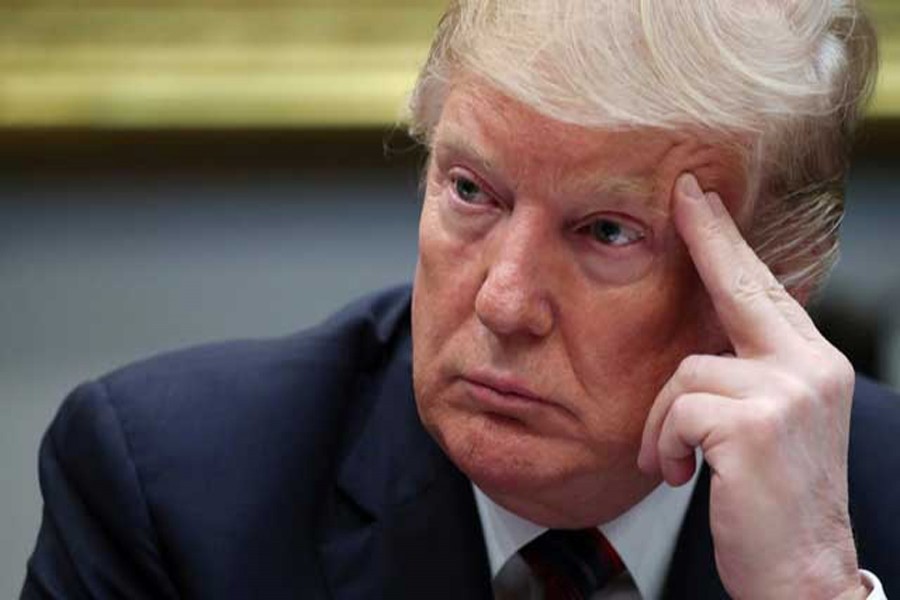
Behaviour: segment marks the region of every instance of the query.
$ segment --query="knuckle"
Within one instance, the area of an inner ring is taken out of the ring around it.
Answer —
[[[739,301],[748,302],[757,302],[763,300],[769,300],[780,303],[787,301],[788,297],[784,287],[770,271],[764,270],[760,273],[748,268],[740,268],[733,276],[731,287],[733,296]]]
[[[735,296],[742,299],[753,298],[762,293],[762,288],[750,276],[744,269],[740,269],[733,275],[732,284],[732,289]]]
[[[768,295],[765,287],[745,269],[740,269],[734,274],[731,286],[732,295],[738,302],[757,302]]]
[[[791,297],[784,285],[766,265],[760,262],[761,279],[768,294],[774,298],[777,298],[786,301],[790,301]]]
[[[698,383],[705,368],[705,362],[702,356],[696,355],[690,355],[682,359],[677,370],[678,376],[683,383],[684,387],[691,388]]]
[[[810,422],[820,407],[820,392],[817,384],[804,373],[794,371],[778,370],[773,373],[774,386],[770,389],[773,413],[778,411],[782,427],[799,426]]]
[[[828,400],[838,400],[852,396],[855,379],[855,372],[847,357],[836,351],[831,360],[822,363],[819,373],[819,387],[824,398]]]
[[[805,379],[793,373],[781,374],[779,383],[779,387],[783,396],[786,401],[796,403],[805,403],[815,398],[816,394],[814,387]]]
[[[671,426],[673,430],[678,430],[686,421],[689,417],[689,413],[691,409],[689,398],[687,395],[681,395],[676,398],[671,407],[669,417],[671,420]]]
[[[805,423],[809,423],[819,409],[819,397],[814,386],[807,381],[798,377],[790,377],[789,392],[783,409],[785,422],[797,425],[801,425]]]
[[[701,233],[706,240],[711,241],[719,239],[725,236],[724,230],[719,220],[715,219],[708,219],[703,222]]]
[[[678,396],[672,404],[672,417],[677,422],[683,421],[687,415],[687,414],[690,409],[690,401],[687,395],[682,394],[681,396]]]
[[[755,442],[762,447],[769,447],[782,437],[785,426],[785,411],[775,402],[759,402],[752,414],[752,422],[749,429]]]
[[[799,307],[796,301],[784,287],[781,283],[777,281],[767,286],[767,294],[782,313],[789,318],[797,318],[793,316]]]
[[[669,419],[676,423],[681,422],[684,417],[685,406],[684,395],[680,395],[673,401],[669,411]]]
[[[683,459],[688,453],[688,449],[695,443],[693,439],[696,434],[693,424],[693,410],[686,396],[682,396],[678,402],[674,404],[659,441],[658,450],[661,456],[673,459]]]
[[[834,374],[837,379],[836,384],[842,388],[852,392],[855,382],[855,368],[847,357],[840,352],[836,352],[835,361]]]
[[[836,400],[851,396],[855,382],[855,370],[846,356],[832,346],[828,345],[813,350],[809,357],[807,372],[810,379],[810,385],[815,391],[816,395],[827,401],[832,399]]]

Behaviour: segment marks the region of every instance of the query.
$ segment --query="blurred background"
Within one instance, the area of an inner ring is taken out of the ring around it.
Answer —
[[[0,598],[16,597],[39,523],[41,504],[35,467],[39,439],[66,392],[81,381],[157,351],[220,338],[279,335],[310,325],[361,293],[410,279],[416,254],[417,180],[423,157],[397,123],[444,2],[439,0],[0,0]],[[869,3],[883,35],[884,62],[877,97],[857,151],[844,230],[844,256],[815,311],[820,326],[862,371],[900,389],[900,59],[900,2],[880,0]]]

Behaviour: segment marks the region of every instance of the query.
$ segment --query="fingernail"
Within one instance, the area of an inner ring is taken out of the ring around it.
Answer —
[[[681,193],[690,198],[696,200],[702,200],[704,197],[703,192],[695,176],[690,173],[685,173],[679,178],[678,183],[679,189]]]

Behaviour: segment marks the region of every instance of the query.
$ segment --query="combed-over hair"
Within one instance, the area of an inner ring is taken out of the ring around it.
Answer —
[[[429,55],[411,96],[411,134],[428,146],[453,79],[463,72],[481,77],[500,91],[557,120],[593,128],[622,129],[638,128],[685,129],[707,132],[714,139],[750,139],[743,147],[749,183],[746,200],[754,206],[754,220],[746,234],[752,246],[786,287],[806,297],[820,286],[838,255],[837,232],[843,213],[849,147],[876,77],[877,46],[871,23],[855,0],[453,0],[441,21]]]

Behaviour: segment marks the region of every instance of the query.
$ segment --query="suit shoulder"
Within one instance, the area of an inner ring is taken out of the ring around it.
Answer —
[[[895,568],[896,557],[900,551],[900,527],[896,518],[900,499],[900,455],[893,449],[900,432],[900,397],[894,392],[870,380],[860,377],[856,384],[851,422],[849,460],[849,505],[861,566],[877,574],[889,596],[900,590],[900,573]]]
[[[886,468],[900,473],[900,454],[890,451],[900,433],[900,396],[895,392],[882,385],[863,377],[857,377],[851,415],[850,440],[850,455],[851,481],[866,482],[871,478],[880,479]]]
[[[259,435],[259,431],[285,429],[283,423],[290,422],[296,427],[321,427],[353,397],[355,381],[361,375],[379,368],[408,327],[409,287],[399,287],[376,293],[356,301],[315,327],[281,338],[231,341],[204,345],[163,354],[131,364],[100,378],[98,382],[130,435],[198,438],[204,436]]]
[[[900,435],[900,394],[868,378],[859,376],[856,382],[852,412],[852,433],[858,433],[860,438],[869,437],[877,433],[882,433],[890,438]]]
[[[278,339],[225,342],[160,355],[123,368],[75,390],[62,405],[45,439],[41,453],[41,480],[47,506],[54,510],[53,526],[66,528],[66,537],[88,536],[99,544],[72,556],[94,573],[99,560],[111,565],[130,548],[146,568],[140,581],[154,583],[152,597],[175,597],[161,592],[169,583],[160,556],[184,575],[179,582],[190,596],[253,595],[222,584],[233,579],[208,576],[224,565],[245,564],[247,547],[260,551],[250,569],[277,572],[283,562],[268,559],[282,551],[294,567],[289,574],[307,588],[315,562],[313,538],[323,494],[330,488],[342,443],[353,430],[347,415],[361,413],[368,402],[363,391],[376,387],[386,372],[404,368],[409,346],[409,290],[395,289],[361,299],[311,330]],[[44,563],[55,559],[53,540],[43,546]],[[87,505],[90,519],[75,519],[72,510]],[[221,593],[189,593],[189,591],[222,589]],[[137,593],[121,592],[121,597],[143,597]],[[257,582],[252,576],[240,582]]]

